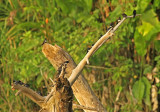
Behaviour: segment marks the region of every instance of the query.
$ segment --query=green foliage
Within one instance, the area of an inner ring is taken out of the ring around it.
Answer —
[[[142,77],[142,81],[144,82],[145,86],[144,99],[144,103],[145,101],[146,105],[151,106],[150,95],[151,91],[150,93],[151,85],[147,78],[146,77]]]
[[[8,111],[12,106],[12,111],[39,111],[38,107],[35,108],[34,104],[27,98],[22,96],[14,97],[15,92],[10,89],[10,84],[15,80],[20,80],[31,85],[36,91],[41,91],[44,95],[48,91],[43,89],[42,86],[45,86],[45,79],[53,78],[55,71],[51,64],[49,62],[44,56],[41,51],[42,46],[41,45],[45,37],[52,44],[57,44],[67,51],[72,56],[76,63],[80,62],[87,52],[87,47],[95,43],[100,37],[102,35],[106,33],[106,27],[109,27],[110,23],[115,21],[120,17],[122,13],[126,13],[128,15],[132,15],[134,8],[140,16],[133,18],[128,18],[119,28],[115,33],[115,36],[111,38],[111,40],[107,42],[91,57],[90,61],[91,65],[98,66],[102,66],[104,69],[89,68],[85,69],[85,75],[87,79],[89,78],[88,74],[92,73],[96,82],[93,83],[89,81],[92,86],[93,90],[99,97],[101,101],[105,101],[104,105],[107,109],[110,112],[114,111],[114,104],[118,92],[120,91],[121,95],[119,101],[122,104],[121,109],[122,112],[132,112],[141,110],[145,107],[142,101],[144,101],[147,108],[151,108],[150,94],[151,83],[146,79],[145,74],[150,73],[154,67],[160,68],[160,59],[159,55],[160,51],[160,41],[159,37],[160,29],[159,15],[157,11],[160,6],[160,1],[158,0],[150,1],[152,0],[134,0],[134,2],[126,1],[111,0],[109,4],[106,0],[103,4],[101,0],[40,0],[30,1],[23,0],[19,1],[9,0],[1,0],[0,3],[0,86],[1,90],[0,103],[4,106],[0,106],[0,111],[4,112]],[[130,94],[129,87],[133,87],[133,93],[134,97]],[[105,92],[104,86],[106,86],[108,92]],[[160,88],[160,83],[156,85]],[[138,102],[133,99],[135,97]]]
[[[143,99],[145,88],[144,82],[142,80],[138,80],[138,82],[137,80],[133,86],[133,94],[135,98],[139,101],[141,101]]]
[[[136,99],[141,102],[143,99],[144,101],[146,104],[146,105],[151,106],[150,95],[151,84],[150,83],[146,77],[141,77],[143,78],[139,80],[134,83],[133,88],[133,94]]]

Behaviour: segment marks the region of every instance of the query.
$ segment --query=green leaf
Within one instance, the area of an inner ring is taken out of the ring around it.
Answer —
[[[159,61],[160,60],[160,56],[156,56],[154,60],[157,61]]]
[[[148,65],[144,68],[143,74],[151,73],[152,69],[152,66]]]
[[[38,75],[38,77],[36,81],[37,85],[39,86],[41,82],[43,79],[42,75]]]
[[[83,0],[85,1],[87,6],[88,12],[91,10],[92,6],[92,0]]]
[[[148,34],[148,32],[150,32],[153,27],[153,25],[147,22],[143,21],[142,20],[142,25],[138,27],[137,28],[139,33],[143,35],[141,36],[146,36],[144,35]]]
[[[138,0],[137,3],[138,1],[137,5],[139,6],[137,6],[140,11],[143,12],[144,12],[146,8],[147,8],[150,3],[151,0]]]
[[[151,106],[150,95],[151,84],[150,83],[146,77],[142,77],[142,81],[144,82],[145,86],[144,100],[144,102],[147,104],[145,105]]]
[[[111,21],[109,21],[108,20],[107,18],[106,24],[110,24],[110,22],[113,21],[111,22],[116,21],[117,18],[121,13],[120,9],[121,11],[121,6],[119,4],[110,14],[109,18],[111,18]]]
[[[154,26],[158,24],[159,23],[158,18],[157,16],[156,18],[157,15],[154,11],[153,9],[150,10],[142,14],[142,17],[143,21],[147,22],[148,23],[149,23]],[[146,28],[147,28],[147,27],[146,26]]]
[[[16,27],[19,29],[27,29],[36,28],[40,29],[41,27],[40,28],[41,23],[29,22],[23,22],[25,23],[21,23]]]
[[[134,38],[135,40],[135,44],[137,53],[141,56],[144,56],[146,53],[147,52],[145,38],[137,31],[136,30]]]
[[[159,53],[160,51],[160,40],[156,40],[158,41],[155,41],[154,45],[155,43],[155,48]]]
[[[153,6],[155,7],[153,8],[156,8],[160,6],[160,0],[154,0]]]
[[[144,82],[140,80],[138,80],[138,82],[137,80],[133,86],[133,94],[135,98],[139,101],[141,101],[142,100],[144,96],[145,86]]]
[[[160,31],[160,23],[156,25],[145,35],[145,39],[148,45],[149,43],[150,45],[150,41],[151,42],[157,37],[159,36],[157,36]],[[157,41],[159,40],[155,40],[155,42]]]

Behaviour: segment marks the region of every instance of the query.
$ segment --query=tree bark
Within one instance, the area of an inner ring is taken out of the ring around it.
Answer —
[[[72,87],[73,91],[74,94],[76,98],[80,104],[85,106],[97,109],[97,111],[104,112],[106,112],[105,108],[104,108],[99,100],[91,89],[89,85],[83,75],[81,74],[75,82]],[[76,66],[75,62],[73,60],[70,55],[57,45],[53,45],[46,43],[44,43],[43,46],[42,51],[44,54],[48,59],[56,70],[58,70],[58,69],[65,61],[69,61],[68,65],[67,63],[66,74],[67,77],[68,79],[72,72],[72,71]],[[86,112],[94,112],[96,111],[87,110],[83,110]]]
[[[27,85],[20,81],[14,81],[12,85],[12,90],[18,90],[18,93],[17,91],[16,96],[20,93],[22,92],[25,95],[40,106],[41,106],[42,110],[41,108],[40,112],[73,112],[72,110],[73,92],[70,83],[67,78],[64,77],[66,73],[65,70],[68,63],[68,61],[66,62],[60,66],[59,71],[60,69],[59,73],[57,73],[56,77],[53,82],[53,85],[51,87],[51,91],[48,95],[44,97],[40,95],[31,89],[30,90],[29,86],[25,86]]]

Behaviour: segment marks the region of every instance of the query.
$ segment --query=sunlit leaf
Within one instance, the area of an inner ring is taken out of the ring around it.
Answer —
[[[151,32],[151,30],[153,27],[153,25],[147,22],[143,21],[142,20],[142,25],[138,27],[137,28],[140,34],[142,34],[142,36],[145,36],[150,30]]]
[[[150,10],[142,14],[142,17],[143,21],[144,21],[151,24],[152,26],[153,24],[153,26],[158,24],[159,23],[157,15],[154,11],[153,9]],[[147,27],[146,27],[147,29],[149,28]]]

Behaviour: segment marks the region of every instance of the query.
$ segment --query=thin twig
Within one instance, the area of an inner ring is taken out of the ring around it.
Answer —
[[[40,71],[40,72],[44,80],[46,87],[49,88],[49,85],[46,78],[45,73],[44,75],[41,68]]]
[[[113,36],[113,34],[124,21],[128,18],[132,18],[135,16],[131,15],[133,16],[122,17],[124,18],[112,29],[112,28],[108,31],[107,32],[107,33],[102,36],[94,45],[89,51],[86,55],[77,66],[72,72],[72,73],[68,80],[69,80],[69,81],[72,86],[74,82],[75,82],[82,70],[89,59],[98,49],[98,48],[104,44],[109,38],[109,37]],[[139,14],[135,15],[137,16],[141,15]]]
[[[115,101],[117,102],[119,99],[121,91],[118,91],[118,93]]]
[[[15,95],[16,96],[18,96],[21,92],[21,90],[18,90]]]
[[[80,109],[90,110],[95,111],[99,111],[97,109],[89,107],[83,106],[84,105],[73,104],[73,108]]]
[[[51,91],[46,97],[44,101],[44,103],[48,103],[47,102],[51,97],[52,96],[53,96],[54,89],[51,90]]]
[[[118,91],[118,92],[115,102],[114,108],[114,112],[117,112],[117,105],[118,107],[117,102],[119,99],[121,91]]]
[[[54,86],[55,82],[50,78],[49,78]]]
[[[99,66],[89,65],[84,65],[88,68],[92,68],[99,69],[114,69],[116,67],[111,67],[113,68],[109,67],[108,68],[106,67]]]

